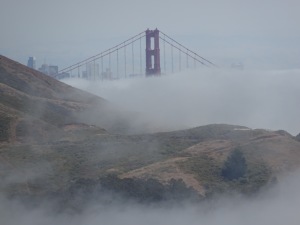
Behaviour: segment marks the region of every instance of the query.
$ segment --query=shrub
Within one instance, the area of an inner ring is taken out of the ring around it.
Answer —
[[[244,176],[245,175],[247,170],[247,166],[245,158],[242,152],[241,152],[238,148],[233,151],[230,154],[224,164],[222,170],[222,177],[229,180],[233,180],[238,179]]]

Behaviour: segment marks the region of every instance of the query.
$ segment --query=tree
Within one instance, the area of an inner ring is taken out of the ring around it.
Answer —
[[[233,150],[227,158],[223,166],[222,171],[222,176],[227,179],[230,180],[234,180],[244,176],[245,175],[247,170],[247,166],[245,158],[242,152],[237,148],[234,150]]]

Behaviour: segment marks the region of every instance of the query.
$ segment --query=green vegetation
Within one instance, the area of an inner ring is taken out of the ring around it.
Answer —
[[[2,116],[0,113],[0,142],[3,141],[8,141],[10,137],[10,125],[13,119],[13,118],[5,116]]]
[[[300,134],[295,138],[282,131],[253,130],[238,126],[218,124],[203,126],[185,130],[138,135],[128,135],[127,131],[133,127],[135,117],[128,117],[116,110],[102,99],[71,87],[10,60],[0,58],[0,177],[2,181],[0,185],[0,192],[11,195],[52,196],[66,196],[71,202],[80,191],[84,200],[89,193],[103,189],[113,191],[140,201],[160,201],[164,199],[182,199],[195,194],[194,190],[187,186],[192,186],[201,192],[203,186],[206,197],[217,193],[235,191],[248,194],[254,193],[269,182],[276,174],[275,168],[282,168],[292,161],[295,169],[300,163],[300,142]]]
[[[221,171],[222,163],[205,154],[201,154],[201,155],[194,157],[190,157],[187,161],[179,163],[179,166],[187,173],[193,174],[202,186],[203,185],[207,193],[214,192],[224,192],[227,188],[228,185],[224,182],[221,176],[220,177]]]
[[[245,158],[242,152],[237,148],[234,150],[233,150],[227,158],[222,169],[221,173],[224,178],[229,180],[233,180],[238,179],[242,177],[246,174],[247,170],[247,166]]]
[[[123,197],[133,199],[140,202],[150,203],[163,201],[166,200],[185,200],[191,198],[197,199],[200,197],[195,190],[191,188],[187,188],[184,182],[180,180],[171,179],[169,183],[164,185],[155,179],[149,179],[127,178],[121,179],[114,175],[110,175],[99,178],[99,180],[81,179],[77,180],[70,188],[74,194],[75,193],[82,192],[82,190],[93,190],[99,192],[113,192],[122,196]]]
[[[267,164],[262,161],[258,162],[253,160],[248,161],[244,156],[242,149],[238,148],[231,151],[225,161],[208,156],[210,155],[202,154],[195,157],[191,157],[186,161],[179,164],[180,167],[187,173],[193,174],[202,186],[203,185],[208,195],[219,193],[235,191],[242,193],[249,194],[254,193],[267,184],[271,179],[272,173]]]

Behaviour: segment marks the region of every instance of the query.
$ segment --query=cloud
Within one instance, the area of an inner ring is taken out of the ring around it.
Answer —
[[[299,75],[300,70],[255,71],[217,70],[199,70],[195,72],[188,72],[153,78],[126,79],[115,81],[89,81],[81,79],[68,79],[63,81],[71,85],[98,95],[121,107],[127,111],[138,112],[141,117],[137,117],[136,120],[151,121],[152,125],[163,130],[179,129],[217,123],[222,123],[249,126],[251,128],[261,128],[274,130],[283,129],[293,134],[298,134],[300,130],[300,126],[298,118],[300,111],[299,105],[300,93],[297,86],[300,80]]]
[[[236,195],[226,196],[219,196],[218,198],[196,204],[187,202],[177,205],[166,203],[163,205],[142,205],[129,202],[120,202],[112,205],[104,205],[94,202],[89,204],[81,213],[69,214],[65,212],[55,213],[50,209],[50,203],[40,205],[36,208],[25,207],[21,202],[0,198],[0,224],[13,225],[17,224],[30,225],[44,224],[79,225],[87,224],[92,225],[116,225],[120,224],[124,225],[141,224],[147,225],[154,224],[162,225],[166,224],[183,225],[181,224],[200,225],[215,225],[219,224],[230,225],[250,225],[254,224],[263,225],[280,225],[284,224],[295,225],[299,223],[300,219],[298,211],[298,207],[300,203],[299,191],[300,187],[299,171],[288,176],[282,177],[279,183],[271,188],[263,191],[256,196],[248,197],[244,197]]]

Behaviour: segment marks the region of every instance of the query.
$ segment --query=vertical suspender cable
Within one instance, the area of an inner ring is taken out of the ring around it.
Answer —
[[[108,73],[111,74],[111,51],[109,49],[109,69]],[[110,76],[110,78],[111,78],[111,77]]]
[[[103,72],[103,57],[101,52],[101,79],[103,80],[104,73]]]
[[[171,53],[172,67],[172,73],[174,73],[174,66],[173,53],[173,46],[171,45],[170,44],[171,48]]]
[[[163,39],[164,43],[163,41],[164,55],[164,72],[166,75],[166,55],[165,42],[165,34],[164,37],[164,41]]]
[[[142,75],[142,37],[140,37],[140,75]]]
[[[189,68],[189,64],[188,59],[189,58],[188,54],[188,50],[187,48],[186,57],[186,64],[187,70]]]
[[[134,74],[134,42],[132,42],[132,74]]]
[[[118,57],[119,59],[118,52],[118,48],[116,54],[117,52],[117,79],[119,79],[119,61]]]
[[[78,65],[77,69],[78,67],[78,78],[80,78],[80,66]]]
[[[93,75],[95,81],[96,78],[96,71],[95,58],[93,62],[94,68],[94,72]]]
[[[124,63],[125,67],[124,69],[125,75],[125,79],[127,77],[126,68],[126,46],[124,41]]]
[[[179,53],[179,72],[181,72],[181,52],[180,47],[178,51]]]
[[[86,72],[85,76],[87,76],[84,78],[89,79],[88,75],[89,77],[88,70],[88,62],[85,63],[86,68]]]

